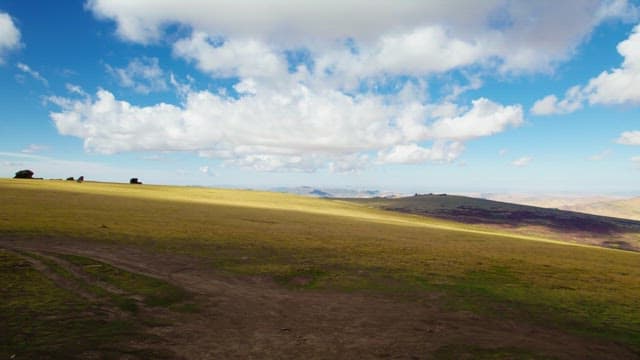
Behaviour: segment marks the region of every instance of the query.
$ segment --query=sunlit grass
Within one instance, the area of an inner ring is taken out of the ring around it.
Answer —
[[[342,202],[266,192],[120,184],[0,180],[0,235],[60,240],[65,238],[141,246],[151,250],[185,254],[200,257],[218,269],[238,274],[255,274],[272,276],[282,284],[299,276],[310,278],[303,283],[305,288],[388,292],[437,291],[443,293],[451,306],[497,316],[512,317],[548,324],[595,336],[615,338],[640,350],[640,254],[585,246],[572,246],[540,238],[483,230],[450,222],[387,212]]]

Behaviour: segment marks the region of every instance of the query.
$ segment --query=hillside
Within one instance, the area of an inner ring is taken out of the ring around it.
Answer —
[[[399,198],[391,198],[349,199],[349,201],[398,212],[421,215],[455,221],[463,223],[497,227],[522,233],[537,234],[568,241],[612,247],[638,251],[640,247],[640,221],[589,214],[579,212],[522,205],[471,197],[441,194],[430,194]]]
[[[640,197],[635,198],[619,200],[613,200],[593,202],[582,204],[564,206],[563,208],[569,210],[606,216],[611,216],[621,218],[632,219],[640,222]]]
[[[512,194],[481,194],[479,197],[486,199],[505,202],[547,208],[553,208],[610,217],[622,218],[634,220],[640,220],[640,198],[627,198],[619,196],[577,196],[532,195]]]
[[[485,199],[497,201],[546,208],[551,208],[566,209],[566,207],[575,206],[593,203],[621,200],[625,197],[612,196],[578,195],[571,195],[529,194],[480,193],[469,196],[478,197]]]
[[[541,236],[520,234],[450,221],[385,211],[349,202],[263,192],[180,187],[25,180],[0,180],[0,275],[2,303],[0,307],[0,358],[130,358],[134,359],[277,358],[501,358],[618,359],[640,357],[640,273],[638,253],[564,243]]]

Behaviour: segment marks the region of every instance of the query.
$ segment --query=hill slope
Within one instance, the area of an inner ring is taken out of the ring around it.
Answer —
[[[441,194],[437,195],[430,194],[399,198],[392,198],[348,199],[352,202],[393,211],[420,215],[456,221],[462,223],[488,225],[505,229],[517,230],[521,233],[544,235],[569,241],[640,251],[640,221],[602,216],[563,210],[529,206],[463,196]]]
[[[137,323],[136,338],[126,343],[129,357],[135,358],[136,345],[144,348],[143,359],[161,349],[156,357],[212,358],[379,357],[479,358],[631,358],[640,356],[640,253],[566,244],[544,238],[369,208],[360,204],[262,192],[157,186],[43,181],[0,180],[0,254],[3,258],[0,315],[4,342],[0,344],[0,356],[26,358],[44,353],[73,354],[73,348],[64,350],[56,331],[71,319],[88,325],[69,342],[86,344],[87,357],[112,357],[127,334],[122,324]],[[75,305],[73,314],[55,306],[71,296],[69,291],[89,296]],[[153,292],[183,293],[170,287],[176,286],[187,294],[174,304],[159,302]],[[46,289],[48,298],[38,301],[39,288]],[[147,288],[131,284],[135,278]]]
[[[633,220],[640,221],[640,197],[635,198],[619,200],[603,201],[581,204],[565,206],[562,208],[569,210],[606,216],[631,219]]]

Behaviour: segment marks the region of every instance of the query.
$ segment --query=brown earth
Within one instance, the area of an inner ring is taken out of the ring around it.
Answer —
[[[455,348],[496,349],[517,349],[514,353],[499,358],[519,358],[522,350],[544,358],[575,359],[629,359],[638,356],[616,344],[582,338],[559,330],[496,318],[481,317],[469,312],[443,310],[445,298],[436,293],[425,293],[420,296],[406,297],[357,293],[345,293],[311,290],[294,290],[282,287],[269,278],[230,275],[221,273],[204,260],[186,256],[151,252],[137,247],[67,240],[9,239],[0,239],[0,247],[15,251],[27,251],[46,256],[51,253],[70,254],[86,256],[132,272],[153,276],[179,286],[193,294],[199,313],[186,313],[158,310],[148,314],[163,319],[154,325],[149,325],[147,331],[155,336],[154,343],[145,345],[169,349],[179,359],[299,359],[351,359],[356,358],[427,359]],[[59,285],[75,292],[73,288],[51,272],[45,274]],[[457,358],[466,356],[463,350],[455,352]],[[473,351],[466,358],[474,358]],[[42,271],[47,271],[45,267],[37,266]],[[79,296],[89,296],[78,292]]]

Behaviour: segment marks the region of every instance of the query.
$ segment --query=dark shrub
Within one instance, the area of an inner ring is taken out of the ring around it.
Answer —
[[[21,170],[15,173],[14,179],[32,179],[34,174],[34,172],[30,170],[26,169],[25,170]]]

